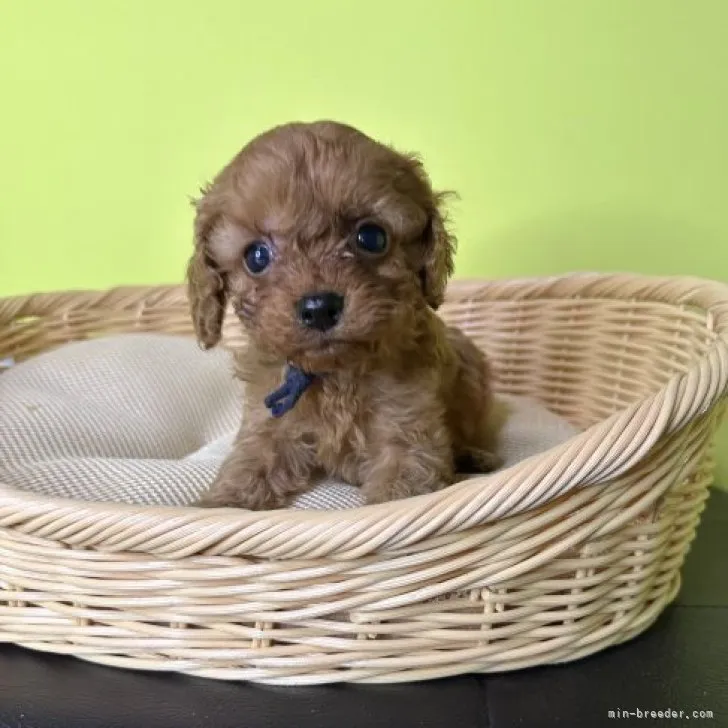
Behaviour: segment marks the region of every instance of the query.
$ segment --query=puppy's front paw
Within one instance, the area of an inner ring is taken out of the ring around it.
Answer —
[[[238,508],[250,510],[270,510],[285,507],[285,499],[279,496],[263,477],[252,476],[248,473],[235,474],[222,472],[218,478],[209,489],[194,505],[203,508]]]
[[[480,474],[493,472],[503,466],[503,458],[499,455],[488,450],[475,448],[470,448],[456,455],[456,470],[458,474]]]
[[[437,491],[450,485],[453,480],[452,457],[449,442],[433,437],[426,447],[420,443],[392,442],[372,449],[368,460],[361,475],[361,489],[368,504],[381,503]]]
[[[431,479],[417,483],[405,478],[387,482],[375,482],[365,483],[361,488],[367,504],[370,505],[398,500],[439,490],[449,486],[448,482],[438,479]]]
[[[447,487],[452,481],[451,474],[444,462],[421,461],[416,457],[404,456],[401,462],[394,467],[388,467],[374,468],[369,477],[364,480],[361,487],[364,496],[368,504],[373,504],[386,502],[437,491]]]

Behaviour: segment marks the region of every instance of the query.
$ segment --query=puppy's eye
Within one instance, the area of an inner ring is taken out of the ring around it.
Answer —
[[[258,275],[264,272],[269,266],[273,258],[272,252],[270,247],[265,241],[254,241],[245,249],[244,256],[244,263],[249,272],[254,275]]]
[[[359,227],[356,236],[356,244],[359,249],[369,254],[376,255],[382,255],[388,248],[388,240],[386,232],[378,225],[369,223],[365,223]]]

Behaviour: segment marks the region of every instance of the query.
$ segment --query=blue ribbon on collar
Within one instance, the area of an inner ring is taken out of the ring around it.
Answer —
[[[271,411],[271,415],[276,418],[280,417],[292,409],[303,394],[313,382],[316,378],[316,375],[307,373],[300,369],[291,365],[288,365],[282,385],[276,390],[267,396],[264,401],[266,407]]]

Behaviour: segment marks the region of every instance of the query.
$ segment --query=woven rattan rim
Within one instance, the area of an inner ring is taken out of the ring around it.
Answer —
[[[662,303],[705,312],[713,339],[709,349],[685,372],[674,376],[654,393],[599,422],[565,444],[497,473],[466,481],[439,492],[402,501],[344,511],[321,512],[285,511],[258,513],[234,510],[134,506],[52,499],[14,490],[0,484],[0,526],[30,536],[55,540],[70,546],[116,552],[138,552],[173,558],[212,553],[223,556],[243,555],[272,559],[331,558],[344,560],[412,546],[430,537],[451,535],[498,519],[532,510],[577,488],[618,480],[640,461],[660,440],[715,407],[728,391],[728,285],[695,278],[665,278],[624,275],[577,274],[563,277],[500,281],[457,281],[449,288],[446,307],[483,302],[541,299],[564,300],[581,298]],[[63,316],[79,308],[131,311],[147,307],[178,306],[186,294],[179,285],[153,288],[130,287],[101,292],[88,291],[41,294],[0,299],[0,326],[23,317]]]

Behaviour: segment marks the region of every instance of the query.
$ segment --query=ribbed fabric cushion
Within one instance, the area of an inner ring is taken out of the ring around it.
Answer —
[[[5,370],[0,376],[0,483],[55,497],[156,505],[183,505],[191,503],[210,485],[233,440],[241,417],[241,385],[233,379],[229,354],[221,349],[203,353],[190,338],[156,334],[128,334],[68,344]],[[545,409],[542,405],[523,398],[505,397],[510,413],[503,432],[502,452],[506,467],[564,441],[577,432],[569,423]],[[364,505],[359,489],[339,482],[325,481],[297,499],[293,507],[309,509],[349,508]]]

